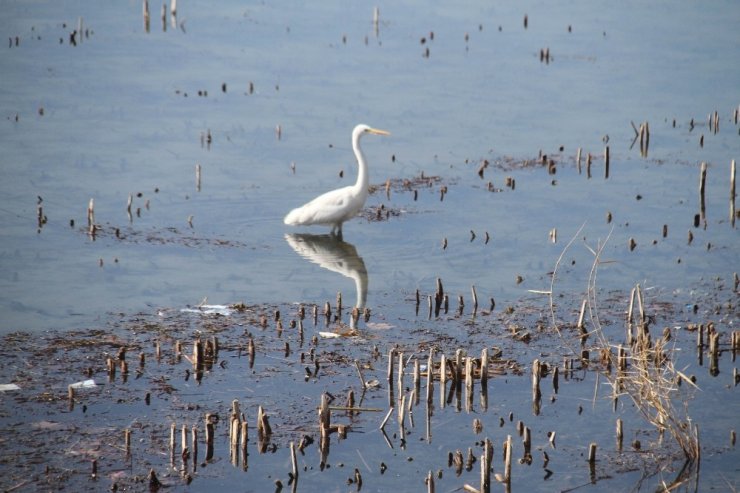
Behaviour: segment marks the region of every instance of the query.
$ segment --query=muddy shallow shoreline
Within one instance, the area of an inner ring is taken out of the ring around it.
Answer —
[[[18,491],[47,489],[156,491],[150,470],[165,489],[202,491],[213,487],[262,491],[291,487],[297,491],[360,489],[354,470],[359,470],[362,491],[421,490],[430,470],[438,488],[453,489],[478,482],[480,453],[486,437],[493,441],[493,474],[502,471],[501,440],[514,435],[511,489],[524,487],[570,489],[590,483],[597,488],[620,489],[628,483],[639,490],[671,478],[695,478],[682,470],[682,453],[667,434],[662,436],[637,414],[625,395],[612,408],[610,393],[602,388],[609,370],[593,339],[580,340],[576,322],[561,325],[561,337],[549,326],[547,303],[532,300],[472,315],[472,307],[454,307],[429,318],[424,305],[417,316],[413,296],[407,302],[407,321],[389,323],[371,312],[366,322],[361,315],[357,329],[350,329],[351,307],[325,317],[325,308],[313,305],[233,306],[208,315],[203,307],[187,311],[165,308],[153,313],[110,315],[108,326],[92,330],[8,334],[2,339],[1,375],[21,388],[2,393],[3,489]],[[701,489],[724,483],[710,472],[733,462],[738,450],[730,442],[732,406],[696,417],[703,434]],[[737,399],[732,374],[734,355],[727,332],[722,333],[718,375],[714,376],[694,358],[684,373],[696,379],[703,392],[685,390],[682,397],[693,410],[710,402]],[[648,296],[645,306],[659,335],[664,324],[679,350],[696,354],[696,329],[704,311]],[[488,383],[483,387],[479,371],[473,375],[473,394],[469,394],[463,380],[458,388],[450,371],[443,400],[439,373],[433,383],[431,417],[426,417],[427,359],[433,347],[437,371],[442,353],[454,365],[457,349],[477,358],[487,348]],[[718,330],[738,315],[732,303],[736,295],[724,287],[698,305],[716,307],[712,318]],[[235,400],[247,424],[246,459],[230,446],[230,420]],[[610,293],[611,306],[602,313],[603,323],[614,337],[624,330],[624,306],[617,305],[628,293]],[[335,427],[324,452],[317,411],[322,393],[329,397]],[[542,372],[542,397],[535,410],[530,388],[533,360],[548,368]],[[403,353],[405,373],[399,393],[397,360],[391,385],[387,378],[388,358]],[[520,427],[531,429],[533,451],[523,455]],[[597,460],[590,472],[585,456],[589,442],[598,443]],[[270,435],[258,434],[258,406],[268,416]],[[624,420],[624,442],[619,450],[613,426],[617,418]],[[389,413],[391,403],[397,408],[402,400],[406,409],[402,439],[397,412]],[[289,459],[291,443],[299,446],[295,485]],[[575,357],[564,341],[591,352],[588,360]],[[203,343],[203,361],[196,365],[195,341]],[[214,432],[211,447],[205,439],[209,424]],[[363,390],[355,361],[359,364],[367,388]],[[421,369],[417,388],[414,375],[416,361]],[[588,424],[592,421],[609,423],[600,429]],[[70,384],[94,381],[70,390]],[[182,433],[188,450],[183,456]],[[384,431],[377,429],[386,417]]]

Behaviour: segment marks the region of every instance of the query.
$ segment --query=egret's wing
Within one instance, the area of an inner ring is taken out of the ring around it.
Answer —
[[[302,206],[291,211],[286,216],[284,222],[290,225],[331,224],[343,221],[348,211],[348,205],[351,201],[351,193],[352,187],[344,187],[344,188],[333,190],[321,195]]]

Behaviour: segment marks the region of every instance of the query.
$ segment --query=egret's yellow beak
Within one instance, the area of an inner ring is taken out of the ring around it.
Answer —
[[[379,135],[388,136],[390,135],[390,132],[383,130],[373,128],[369,128],[368,131],[370,133]]]

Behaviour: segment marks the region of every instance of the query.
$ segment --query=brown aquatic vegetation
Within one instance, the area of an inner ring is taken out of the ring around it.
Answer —
[[[594,258],[588,280],[587,296],[582,306],[579,339],[582,343],[589,337],[594,336],[602,357],[603,374],[611,385],[614,402],[621,396],[628,397],[642,417],[662,435],[667,431],[682,452],[686,463],[671,487],[683,483],[693,471],[697,471],[701,453],[698,425],[693,424],[687,408],[693,391],[698,389],[694,382],[675,366],[676,348],[670,341],[670,329],[666,330],[661,338],[652,341],[649,329],[651,319],[646,313],[642,292],[639,283],[632,291],[626,319],[626,345],[613,343],[608,337],[599,316],[596,280],[602,252],[609,239],[608,235],[606,240],[595,249],[589,248]],[[551,288],[549,293],[552,322],[556,331],[574,354],[578,354],[556,317],[553,293],[559,264],[565,253],[580,234],[583,225],[566,246],[558,260],[552,275]],[[587,332],[582,322],[584,310],[588,310],[592,328]],[[619,428],[619,445],[621,448],[621,422]]]

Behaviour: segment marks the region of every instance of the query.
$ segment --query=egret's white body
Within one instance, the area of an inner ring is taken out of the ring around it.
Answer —
[[[368,195],[369,175],[367,165],[360,146],[360,138],[367,133],[382,135],[390,135],[387,131],[375,129],[363,124],[355,126],[352,135],[352,145],[358,164],[358,178],[354,185],[330,191],[321,195],[302,206],[292,210],[285,216],[284,224],[296,226],[317,225],[332,225],[332,234],[342,235],[342,223],[357,215],[362,208]]]

